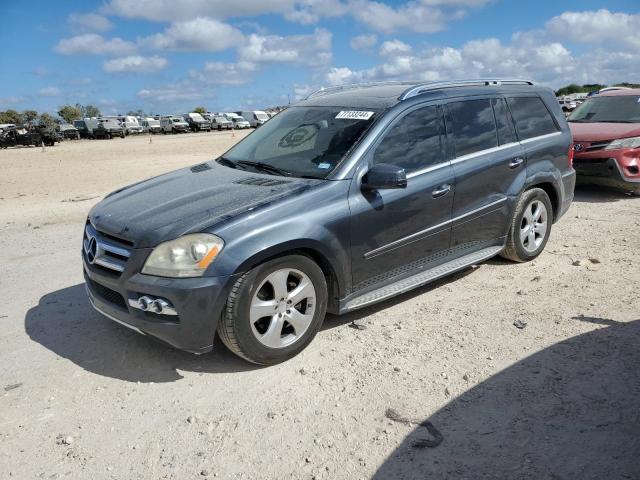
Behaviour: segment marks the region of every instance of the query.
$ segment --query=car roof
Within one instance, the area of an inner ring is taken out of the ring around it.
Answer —
[[[471,79],[469,80],[460,80],[429,82],[410,81],[406,82],[379,82],[375,83],[346,85],[324,88],[313,93],[296,105],[301,106],[316,106],[365,107],[375,109],[386,109],[410,98],[429,93],[438,96],[449,96],[472,95],[508,91],[513,91],[524,88],[528,90],[536,88],[531,80],[509,79]]]
[[[626,89],[613,90],[609,90],[605,92],[600,93],[595,96],[636,96],[640,95],[640,88],[629,89],[625,88]]]

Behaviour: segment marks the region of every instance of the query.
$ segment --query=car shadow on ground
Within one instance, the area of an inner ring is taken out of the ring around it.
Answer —
[[[574,317],[574,321],[589,322],[603,327],[558,343],[515,364],[465,392],[427,419],[419,418],[413,420],[417,426],[389,456],[373,478],[377,480],[441,478],[506,479],[640,479],[640,320],[623,323],[610,319],[590,317]],[[407,417],[416,412],[396,412]]]
[[[225,373],[247,371],[261,367],[240,359],[228,351],[220,341],[216,340],[213,352],[200,356],[182,352],[121,326],[101,315],[92,308],[86,295],[83,283],[47,294],[40,299],[39,304],[28,311],[25,318],[25,330],[31,339],[60,356],[70,360],[84,369],[97,374],[132,382],[171,382],[183,378],[178,370],[207,373]]]
[[[60,356],[69,360],[88,371],[105,376],[133,382],[171,382],[183,378],[178,370],[208,373],[231,373],[263,368],[242,360],[228,350],[216,336],[213,352],[198,356],[177,350],[151,338],[130,330],[106,318],[94,310],[87,299],[83,283],[47,294],[40,299],[39,304],[28,311],[25,317],[25,330],[31,339]],[[378,310],[388,308],[469,274],[474,269],[469,269],[431,284],[370,307],[342,316],[328,315],[321,330],[339,327],[369,315]]]
[[[609,187],[592,185],[584,184],[586,185],[576,185],[574,193],[574,202],[583,203],[604,203],[621,201],[636,200],[640,199],[640,197]]]

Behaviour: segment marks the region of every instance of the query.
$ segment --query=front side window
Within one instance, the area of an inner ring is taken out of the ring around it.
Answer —
[[[515,122],[517,134],[520,140],[531,138],[557,132],[558,129],[550,113],[541,99],[537,97],[512,97],[508,98],[508,103]]]
[[[385,135],[383,139],[376,149],[373,158],[373,164],[384,163],[391,164],[405,169],[407,174],[434,165],[443,161],[441,146],[441,137],[444,131],[441,111],[438,106],[428,106],[414,111],[399,119]]]
[[[447,105],[450,123],[450,128],[457,157],[466,155],[495,147],[498,145],[496,125],[493,110],[490,99],[475,99],[451,103]]]
[[[245,167],[242,162],[261,163],[299,177],[325,178],[341,161],[346,154],[356,143],[374,120],[376,112],[370,110],[336,107],[299,106],[288,108],[241,141],[224,155],[222,159],[232,161],[239,167]],[[235,117],[237,122],[242,117]],[[263,164],[261,171],[266,171]]]
[[[584,123],[602,122],[609,123],[640,123],[640,96],[634,95],[620,95],[616,96],[606,96],[590,98],[577,108],[567,119],[569,122]]]

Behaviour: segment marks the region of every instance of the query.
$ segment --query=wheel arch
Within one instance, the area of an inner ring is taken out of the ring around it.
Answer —
[[[275,245],[255,253],[240,264],[236,269],[233,275],[243,273],[257,266],[275,258],[282,257],[288,255],[303,255],[312,259],[321,269],[326,279],[328,294],[328,305],[327,310],[332,313],[337,313],[339,300],[344,296],[347,287],[345,279],[337,273],[341,270],[332,262],[328,253],[320,243],[309,239],[301,239],[293,241]]]

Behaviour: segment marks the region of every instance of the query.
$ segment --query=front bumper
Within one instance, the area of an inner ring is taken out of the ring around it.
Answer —
[[[94,308],[107,317],[136,331],[160,340],[178,349],[197,354],[205,353],[212,350],[217,324],[223,310],[229,290],[234,280],[234,276],[189,278],[178,279],[150,276],[137,273],[148,255],[149,251],[135,251],[121,275],[106,271],[98,266],[88,263],[85,253],[82,253],[84,275],[87,293]],[[177,311],[177,315],[164,315],[140,310],[131,306],[128,300],[136,300],[143,295],[167,299]]]
[[[574,167],[578,176],[578,183],[585,184],[594,184],[608,186],[629,191],[633,191],[640,188],[640,149],[627,149],[607,151],[602,150],[598,150],[581,154],[576,153],[574,160]]]

